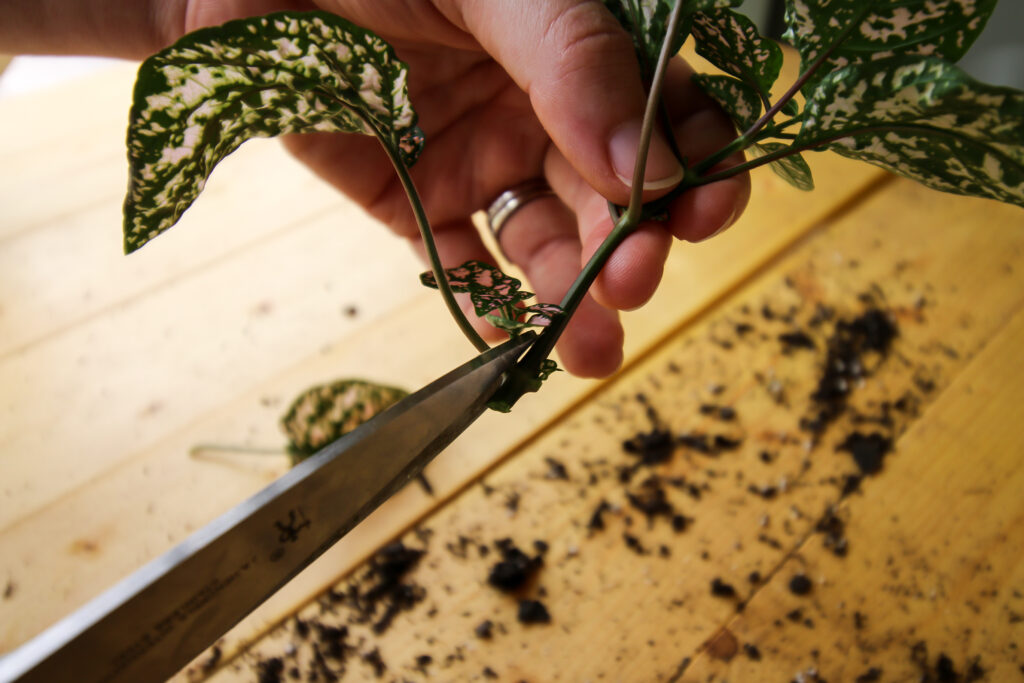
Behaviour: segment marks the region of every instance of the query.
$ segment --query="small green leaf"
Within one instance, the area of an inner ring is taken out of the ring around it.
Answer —
[[[515,336],[528,327],[544,327],[550,324],[555,318],[564,314],[563,310],[559,305],[542,303],[522,308],[513,308],[518,317],[511,318],[501,314],[488,314],[484,317],[495,327],[506,331]]]
[[[810,167],[800,154],[795,153],[769,163],[769,167],[780,177],[792,186],[800,190],[809,191],[814,189],[813,177]],[[770,154],[788,148],[786,144],[775,142],[756,143],[750,148],[753,153],[759,156]]]
[[[725,8],[695,13],[690,33],[694,36],[696,51],[715,66],[755,89],[764,103],[769,101],[772,87],[779,75],[783,61],[782,49],[773,41],[761,36],[753,22],[741,13]]]
[[[216,164],[249,138],[315,131],[355,132],[383,136],[381,141],[399,151],[408,165],[415,161],[424,141],[406,90],[407,70],[387,44],[372,33],[328,12],[285,12],[241,20],[193,32],[141,64],[136,84],[128,134],[130,177],[125,205],[124,244],[129,253],[174,225],[199,194]]]
[[[794,144],[809,148],[825,147],[845,156],[861,159],[919,181],[932,188],[959,194],[987,197],[1024,206],[1024,92],[979,83],[957,67],[939,59],[902,56],[879,61],[858,63],[832,73],[811,94],[805,108],[805,122]]]
[[[796,47],[801,56],[801,72],[806,71],[818,58],[825,61],[803,88],[806,94],[813,89],[813,84],[833,70],[857,63],[899,55],[933,56],[955,62],[963,56],[980,33],[998,0],[786,0],[786,40]]]
[[[538,303],[529,306],[523,309],[523,313],[529,315],[528,324],[535,326],[544,326],[548,325],[556,319],[564,315],[565,311],[561,306],[549,303]]]
[[[301,394],[295,399],[281,420],[282,428],[288,438],[288,451],[294,463],[303,460],[354,429],[408,395],[407,391],[398,388],[381,385],[357,379],[348,379],[312,387]]]
[[[445,271],[452,292],[469,294],[477,315],[482,317],[499,307],[516,304],[533,296],[532,292],[520,291],[521,281],[505,274],[499,269],[484,262],[473,260]],[[427,287],[438,288],[434,274],[428,271],[420,275],[421,283]]]
[[[718,103],[733,121],[737,128],[741,133],[749,129],[758,119],[762,111],[762,100],[756,88],[731,76],[721,75],[695,74],[692,80],[707,94]]]

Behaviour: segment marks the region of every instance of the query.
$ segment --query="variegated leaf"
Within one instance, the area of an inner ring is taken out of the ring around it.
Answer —
[[[188,34],[172,46],[146,60],[140,68],[135,89],[128,136],[130,179],[125,205],[124,250],[132,252],[174,224],[197,197],[216,164],[247,139],[299,132],[334,131],[377,134],[410,163],[414,162],[424,142],[406,88],[407,71],[389,46],[374,34],[332,14],[283,12],[229,23]]]
[[[762,100],[756,88],[731,76],[703,74],[694,74],[693,80],[702,90],[718,103],[730,117],[740,132],[746,131],[757,121],[762,112]]]
[[[653,74],[668,27],[669,16],[677,0],[604,0],[604,4],[624,28],[632,37],[645,79],[649,81]],[[730,7],[740,5],[743,0],[681,0],[687,3],[682,10],[686,13],[671,47],[672,55],[679,51],[689,34],[690,18],[694,12],[723,7]]]
[[[769,166],[775,174],[797,189],[809,191],[814,189],[813,177],[810,167],[799,153],[793,153],[770,163]],[[786,144],[775,142],[763,142],[752,146],[751,151],[759,156],[770,154],[788,148]]]
[[[537,303],[523,309],[524,314],[530,315],[527,320],[529,325],[536,326],[546,326],[565,313],[563,308],[559,305],[548,303]]]
[[[504,274],[500,269],[479,261],[469,261],[457,267],[445,270],[452,291],[458,293],[468,293],[478,316],[483,316],[500,307],[514,304],[532,297],[532,293],[520,290],[521,282],[517,279]],[[420,274],[421,283],[432,288],[438,288],[437,282],[432,271]]]
[[[938,57],[954,62],[961,58],[981,32],[998,0],[786,0],[786,38],[800,52],[803,72],[821,57],[824,61],[803,89],[808,93],[813,84],[835,69],[856,63],[899,55],[914,55]]]
[[[356,379],[349,379],[312,387],[305,391],[295,399],[281,420],[282,428],[288,438],[288,451],[294,462],[303,460],[354,429],[408,395],[405,390]]]
[[[555,318],[565,313],[559,305],[541,303],[522,308],[515,308],[516,318],[510,318],[500,314],[488,314],[484,317],[493,325],[499,329],[505,330],[515,336],[528,327],[544,327],[550,324]]]
[[[772,87],[778,77],[783,61],[782,49],[773,41],[760,35],[754,23],[744,15],[730,9],[724,8],[699,12],[694,15],[691,32],[695,40],[696,51],[716,67],[755,88],[762,102],[768,103]]]
[[[1024,206],[1024,93],[1007,88],[985,85],[974,80],[959,68],[940,59],[904,56],[853,65],[829,75],[811,94],[805,108],[806,121],[794,144],[811,148],[824,145],[844,156],[865,160],[911,178],[933,188],[954,193],[992,198]]]

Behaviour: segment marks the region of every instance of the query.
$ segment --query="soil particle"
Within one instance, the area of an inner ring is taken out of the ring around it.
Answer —
[[[493,565],[488,576],[488,583],[497,589],[507,592],[515,591],[527,583],[527,582],[543,564],[542,555],[531,557],[515,546],[511,539],[503,539],[496,542],[495,545],[503,558]]]
[[[677,513],[672,515],[671,520],[672,527],[675,532],[680,533],[685,531],[693,520],[681,514]]]
[[[13,581],[8,580],[5,585],[2,596],[4,600],[8,600],[12,598],[15,593],[16,588]]]
[[[802,349],[808,349],[813,350],[817,348],[813,339],[805,332],[798,330],[778,335],[778,339],[783,344],[783,353],[789,353],[795,350]]]
[[[545,461],[548,466],[548,471],[545,475],[545,478],[553,480],[568,480],[569,478],[566,466],[560,461],[551,457],[546,457]]]
[[[210,650],[209,656],[204,660],[200,666],[200,670],[205,674],[212,673],[220,662],[223,654],[221,649],[218,645],[214,645]]]
[[[493,638],[493,633],[494,625],[492,621],[488,619],[480,623],[475,627],[474,632],[477,637],[486,640]]]
[[[815,530],[824,535],[824,546],[830,550],[837,556],[842,557],[846,556],[848,549],[848,541],[845,535],[845,522],[837,515],[834,506],[829,506],[820,520],[816,523]]]
[[[351,586],[345,594],[331,593],[331,599],[344,601],[354,608],[361,622],[375,621],[371,629],[378,634],[385,632],[399,613],[410,609],[425,598],[425,589],[415,584],[402,582],[404,577],[420,560],[426,551],[407,547],[400,542],[394,542],[383,547],[372,559],[366,574],[360,582]],[[368,588],[361,590],[361,585],[369,584]]]
[[[494,680],[499,678],[498,674],[490,667],[484,667],[482,674],[485,679],[489,679]]]
[[[606,500],[601,500],[596,507],[589,520],[587,526],[588,530],[594,531],[603,530],[605,527],[604,514],[612,508]]]
[[[524,599],[519,602],[518,609],[517,618],[520,623],[527,624],[536,624],[541,623],[546,624],[551,622],[551,617],[545,605],[541,602],[536,600]]]
[[[729,406],[725,406],[713,404],[703,404],[698,408],[701,415],[709,416],[727,422],[736,420],[736,413],[735,409]]]
[[[732,598],[736,597],[737,593],[733,585],[725,582],[719,577],[714,577],[710,586],[710,591],[713,596],[727,598]]]
[[[648,521],[648,526],[652,525],[656,517],[661,516],[671,519],[675,513],[673,506],[669,503],[665,491],[657,477],[650,477],[643,482],[638,490],[625,492],[626,497],[631,506],[644,514]]]
[[[372,651],[365,653],[361,656],[363,662],[370,666],[373,669],[375,677],[380,678],[386,673],[387,669],[378,648],[374,648]]]
[[[867,475],[875,474],[881,470],[883,458],[892,449],[892,440],[877,432],[866,434],[855,431],[848,435],[844,441],[836,447],[836,451],[844,451],[850,453],[862,474]]]
[[[662,429],[654,429],[649,432],[642,432],[623,442],[623,450],[627,453],[638,457],[643,465],[653,465],[665,462],[670,459],[676,447],[676,443],[670,431]]]
[[[279,683],[283,680],[284,666],[284,662],[281,658],[275,657],[260,662],[258,668],[258,679],[259,683]]]
[[[877,667],[872,667],[855,678],[855,683],[874,683],[881,680],[882,670]]]
[[[336,660],[343,661],[352,648],[346,641],[349,635],[347,627],[343,626],[339,627],[329,626],[321,624],[316,624],[316,628],[318,636],[318,641],[322,648],[323,655]]]
[[[639,555],[643,555],[647,552],[638,537],[629,533],[623,533],[623,539],[627,547]]]
[[[810,593],[813,587],[812,581],[805,574],[797,574],[792,577],[789,582],[789,590],[795,595],[804,596]]]
[[[749,659],[753,661],[761,661],[761,654],[759,649],[754,645],[750,643],[744,643],[743,648],[744,652]]]

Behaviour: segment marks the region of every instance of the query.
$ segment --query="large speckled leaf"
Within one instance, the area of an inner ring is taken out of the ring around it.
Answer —
[[[754,86],[739,80],[731,76],[704,74],[695,74],[692,79],[700,88],[720,105],[733,121],[739,131],[744,132],[757,121],[762,111],[762,101],[758,91]]]
[[[768,103],[772,86],[778,77],[783,63],[782,49],[773,41],[761,36],[753,22],[744,15],[726,8],[721,8],[695,13],[690,31],[695,40],[696,51],[715,66],[755,89],[763,102]]]
[[[411,165],[423,144],[406,88],[407,67],[396,58],[391,48],[374,34],[332,14],[320,12],[300,13],[283,12],[229,23],[188,34],[172,46],[144,61],[138,73],[128,135],[130,182],[125,204],[124,239],[126,253],[133,251],[173,225],[197,197],[216,164],[249,138],[300,132],[330,131],[378,134]]]
[[[795,144],[812,148],[824,145],[842,155],[864,160],[915,179],[930,187],[954,193],[992,198],[1024,206],[1024,93],[1007,88],[985,85],[974,80],[953,64],[938,59],[903,56],[853,65],[829,75],[812,93],[805,108],[806,120]]]
[[[312,387],[301,394],[295,399],[281,420],[281,426],[288,439],[288,451],[294,462],[303,460],[354,429],[408,395],[404,390],[356,379],[348,379]]]
[[[803,90],[807,93],[816,82],[835,69],[859,62],[899,55],[914,55],[938,57],[954,62],[963,56],[980,33],[998,0],[786,0],[786,38],[800,52],[803,72],[819,58],[824,60]]]
[[[468,293],[478,316],[483,316],[498,308],[515,304],[534,296],[529,292],[520,290],[521,282],[517,279],[507,275],[497,268],[481,261],[469,261],[457,267],[445,270],[452,291],[458,293]],[[432,272],[425,272],[420,275],[421,282],[426,286],[437,289],[437,282]]]
[[[803,191],[810,191],[814,189],[813,177],[810,167],[799,153],[793,153],[771,162],[769,166],[775,174],[792,186]],[[776,142],[763,142],[752,146],[751,151],[758,156],[771,154],[786,149],[789,145]]]
[[[604,0],[604,4],[631,36],[645,77],[648,81],[652,77],[668,27],[668,20],[671,11],[676,4],[676,0]],[[722,7],[738,6],[743,0],[682,0],[687,3],[682,10],[686,13],[681,22],[679,31],[673,41],[672,48],[673,54],[681,48],[689,33],[690,17],[694,12]]]

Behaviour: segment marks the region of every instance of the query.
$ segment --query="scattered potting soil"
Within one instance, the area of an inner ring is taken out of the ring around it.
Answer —
[[[765,468],[790,456],[802,442],[797,437],[767,442],[762,435],[747,432],[729,395],[736,386],[730,380],[695,389],[691,424],[668,424],[659,414],[652,399],[642,392],[632,396],[649,423],[626,438],[617,437],[622,450],[581,462],[562,452],[544,456],[530,480],[541,485],[578,487],[582,513],[577,523],[590,538],[612,529],[634,553],[671,562],[675,551],[664,531],[685,532],[700,521],[681,512],[729,487],[762,507],[787,495],[793,484],[734,469],[731,458],[751,456],[752,467]],[[881,472],[883,458],[891,452],[899,419],[915,416],[920,402],[911,392],[858,414],[849,407],[855,391],[885,362],[900,331],[888,312],[867,300],[862,313],[843,319],[833,307],[817,306],[810,318],[797,307],[762,308],[763,323],[735,323],[735,339],[716,337],[719,348],[732,350],[760,343],[779,344],[789,363],[815,363],[818,370],[813,391],[805,395],[806,413],[792,424],[812,437],[807,453],[830,428],[842,424],[858,426],[836,440],[836,450],[851,455],[857,472],[833,478],[842,498],[857,491],[863,477]],[[533,555],[507,538],[487,543],[474,533],[444,543],[451,556],[468,563],[481,562],[480,578],[496,591],[515,595],[515,620],[524,625],[552,623],[546,590],[537,585],[548,549],[547,541],[535,541]],[[335,594],[336,600],[357,611],[356,623],[369,624],[374,634],[387,630],[397,614],[425,601],[427,591],[404,577],[426,553],[398,544],[384,548],[361,579]],[[343,626],[334,631],[312,625],[314,658],[305,671],[323,681],[343,674],[345,661],[362,662],[379,677],[392,670],[411,670],[410,660],[389,668],[372,641],[352,639]],[[811,529],[823,535],[825,547],[841,558],[849,552],[844,521],[831,505]],[[981,664],[968,662],[961,674],[945,654],[926,662],[931,681],[972,681]],[[496,507],[504,506],[511,513],[530,510],[529,488],[483,483],[485,496],[499,491]],[[757,540],[781,552],[792,546],[796,534],[773,511],[771,527],[757,534]],[[477,640],[501,642],[507,632],[499,615],[496,621],[480,615],[467,625]],[[751,372],[784,409],[798,396],[783,380]],[[461,658],[458,652],[446,656],[422,654],[412,662],[425,677]],[[746,604],[736,587],[719,576],[710,580],[710,595]],[[789,578],[788,588],[796,596],[807,596],[815,587],[804,573]],[[772,578],[772,573],[751,570],[743,589],[756,591]],[[790,622],[814,629],[814,620],[799,607],[784,616]],[[759,647],[746,642],[741,650],[751,662],[762,660]],[[881,679],[881,669],[870,667],[856,679],[865,683]],[[684,477],[672,472],[673,463],[685,459],[690,465]],[[797,675],[799,681],[821,680],[813,668]],[[665,376],[685,374],[682,366],[669,363]],[[853,615],[855,628],[863,630],[866,617],[857,611]],[[721,555],[703,550],[698,557],[715,563]],[[269,658],[259,669],[284,673]],[[499,676],[489,666],[480,675],[490,680]],[[572,547],[558,557],[575,557],[579,549]],[[482,562],[493,551],[499,559]],[[427,615],[444,609],[440,602]],[[646,524],[634,522],[641,515]]]
[[[858,382],[871,375],[867,365],[870,356],[877,356],[876,364],[884,360],[888,354],[893,341],[898,335],[898,329],[885,310],[872,306],[858,317],[836,321],[834,332],[827,340],[827,354],[815,389],[811,395],[811,414],[801,420],[801,427],[815,435],[820,435],[845,412],[848,399]]]

